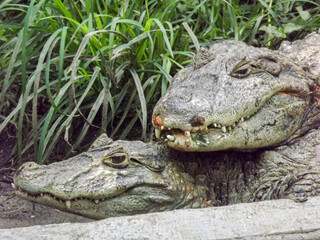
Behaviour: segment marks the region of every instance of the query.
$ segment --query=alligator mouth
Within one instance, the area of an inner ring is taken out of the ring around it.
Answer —
[[[195,124],[186,125],[184,129],[178,128],[170,128],[163,125],[158,128],[155,128],[155,134],[156,138],[161,139],[159,138],[165,139],[165,141],[175,142],[176,137],[180,137],[184,136],[186,138],[190,138],[192,133],[193,134],[204,133],[221,134],[225,134],[230,133],[239,125],[256,114],[259,110],[259,108],[256,112],[251,115],[244,117],[242,117],[231,125],[223,125],[219,123],[211,123],[207,125]],[[198,122],[202,122],[202,120],[199,121],[200,117],[199,119],[198,117]]]
[[[218,141],[220,137],[221,138],[230,134],[243,123],[250,120],[252,117],[256,116],[259,111],[264,107],[268,101],[277,96],[289,95],[296,98],[300,98],[305,99],[307,95],[303,91],[290,89],[277,92],[268,99],[258,108],[252,113],[242,117],[230,125],[225,125],[221,123],[215,122],[207,122],[201,117],[196,117],[189,123],[181,127],[173,127],[171,128],[165,125],[160,116],[161,115],[153,115],[153,124],[155,127],[155,134],[156,138],[160,139],[160,138],[174,145],[179,139],[184,139],[183,142],[188,146],[192,140],[191,139],[195,136],[199,134],[205,134],[216,135]],[[274,107],[277,108],[277,106]],[[206,143],[209,144],[209,142]]]
[[[105,198],[97,199],[85,197],[81,197],[70,199],[65,199],[48,192],[34,193],[27,192],[21,188],[16,186],[12,183],[12,187],[14,188],[15,192],[16,195],[23,198],[31,201],[36,202],[42,203],[45,199],[45,201],[50,201],[56,204],[57,205],[64,207],[68,209],[72,209],[71,208],[72,203],[75,203],[79,201],[83,201],[90,202],[93,204],[98,204],[102,202],[111,198]]]

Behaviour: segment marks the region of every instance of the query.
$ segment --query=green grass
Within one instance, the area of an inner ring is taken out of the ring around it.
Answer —
[[[235,1],[219,0],[213,1],[181,0],[165,1],[157,0],[135,1],[103,0],[91,1],[33,0],[29,1],[5,0],[0,5],[0,132],[12,125],[16,128],[17,143],[12,156],[20,160],[25,153],[32,152],[39,163],[46,162],[59,142],[66,142],[69,147],[62,152],[65,156],[79,150],[94,137],[94,133],[107,132],[110,137],[125,139],[128,135],[146,141],[151,131],[150,120],[152,108],[161,95],[165,93],[173,75],[180,69],[192,61],[194,54],[201,46],[205,46],[218,39],[236,39],[258,46],[276,47],[285,38],[294,39],[306,32],[314,31],[320,27],[319,4],[314,1],[275,1]]]

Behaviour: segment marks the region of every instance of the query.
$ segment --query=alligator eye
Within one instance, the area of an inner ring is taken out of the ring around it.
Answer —
[[[262,58],[261,56],[257,63],[258,66],[265,71],[273,75],[274,76],[279,76],[279,75],[282,70],[281,64],[274,58],[270,56],[263,56]]]
[[[115,168],[125,168],[128,164],[128,160],[129,158],[127,154],[123,153],[124,154],[115,154],[112,156],[107,156],[103,157],[102,162],[106,165]]]
[[[251,72],[251,66],[249,64],[245,64],[245,65],[237,67],[234,68],[230,74],[230,75],[234,77],[241,78],[248,76]]]

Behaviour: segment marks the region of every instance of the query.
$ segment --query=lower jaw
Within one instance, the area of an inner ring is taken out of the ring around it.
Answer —
[[[167,144],[174,149],[181,151],[194,152],[201,152],[214,151],[225,150],[221,144],[223,140],[226,136],[226,134],[222,133],[221,134],[205,133],[192,133],[192,135],[190,136],[186,136],[182,134],[172,134],[173,138],[174,137],[172,142],[168,138],[167,140]],[[212,141],[214,141],[214,145]]]

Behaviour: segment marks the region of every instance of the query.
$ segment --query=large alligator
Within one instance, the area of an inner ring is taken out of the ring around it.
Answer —
[[[21,166],[14,177],[14,186],[17,195],[26,199],[70,212],[96,219],[118,216],[184,208],[194,208],[282,198],[291,198],[302,201],[307,197],[320,194],[320,98],[319,64],[320,54],[320,34],[314,33],[292,44],[284,43],[278,51],[251,47],[243,43],[234,41],[222,41],[215,43],[207,50],[203,49],[197,54],[194,64],[180,71],[174,79],[166,95],[162,98],[154,109],[153,120],[157,137],[164,137],[170,147],[185,151],[193,151],[198,153],[181,152],[168,148],[165,143],[130,141],[113,141],[104,134],[95,141],[88,151],[64,161],[42,167],[30,161]]]

